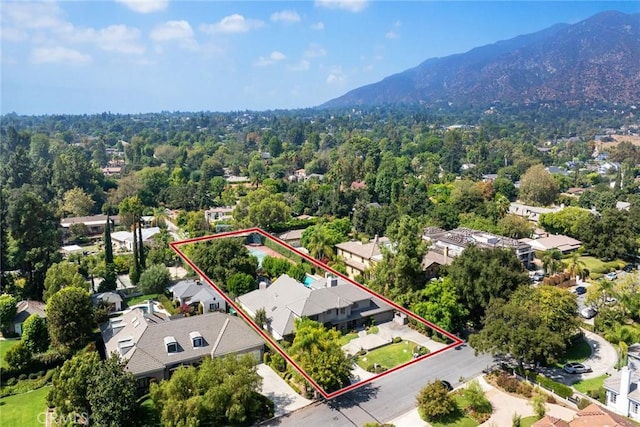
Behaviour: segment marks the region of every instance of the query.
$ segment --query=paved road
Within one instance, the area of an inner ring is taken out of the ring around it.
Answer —
[[[460,383],[459,379],[463,376],[464,380],[480,375],[485,368],[494,360],[488,355],[475,356],[473,349],[464,344],[459,347],[437,355],[388,375],[329,401],[318,402],[282,417],[263,423],[264,426],[321,426],[325,427],[360,426],[368,422],[376,421],[382,423],[390,421],[412,410],[415,406],[415,398],[420,389],[428,382],[435,379],[448,380],[454,387]]]

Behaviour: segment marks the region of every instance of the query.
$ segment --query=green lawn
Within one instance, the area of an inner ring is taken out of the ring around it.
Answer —
[[[589,391],[598,389],[603,386],[604,382],[608,377],[606,374],[595,378],[585,380],[581,380],[573,384],[573,387],[580,392],[585,394]]]
[[[432,427],[474,427],[480,424],[472,418],[467,415],[466,414],[464,409],[467,405],[466,401],[460,394],[454,396],[456,403],[457,409],[451,414],[440,421],[436,422],[430,422]]]
[[[539,419],[535,416],[530,416],[528,417],[523,417],[521,420],[521,427],[529,427]]]
[[[46,409],[47,411],[46,397],[50,387],[44,387],[27,393],[10,396],[0,399],[0,418],[3,426],[27,427],[44,425]]]
[[[590,344],[583,338],[579,338],[573,345],[567,349],[564,359],[557,363],[556,367],[562,368],[565,363],[572,362],[582,362],[586,360],[591,356],[592,350]]]
[[[339,339],[340,346],[346,345],[348,343],[352,340],[358,337],[358,334],[356,333],[346,333],[348,334],[343,334]]]
[[[127,305],[131,306],[145,302],[148,300],[158,300],[158,296],[162,294],[145,294],[127,300]]]
[[[20,342],[20,339],[16,338],[12,339],[8,339],[0,340],[0,367],[4,368],[8,368],[8,366],[5,361],[5,355],[7,351],[16,345]]]
[[[366,369],[367,365],[376,364],[389,369],[410,361],[413,357],[413,350],[416,344],[410,341],[403,341],[399,343],[390,344],[368,352],[366,355],[358,357],[357,360],[358,365]]]
[[[126,301],[128,306],[130,307],[134,305],[143,303],[149,300],[155,300],[161,303],[165,310],[172,314],[177,314],[180,312],[179,308],[174,308],[172,302],[168,299],[166,295],[162,294],[145,294],[130,299]]]
[[[578,259],[583,262],[586,268],[589,270],[591,279],[595,280],[603,276],[608,271],[622,268],[626,263],[622,260],[616,260],[608,262],[605,262],[595,257],[591,256],[582,256]],[[567,258],[562,261],[566,266],[571,259]]]

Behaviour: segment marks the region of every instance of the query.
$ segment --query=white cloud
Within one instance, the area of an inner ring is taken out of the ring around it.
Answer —
[[[224,17],[219,23],[203,24],[200,26],[200,30],[205,33],[211,34],[218,33],[242,33],[247,32],[253,29],[262,27],[264,24],[261,20],[245,19],[242,15],[236,14]]]
[[[164,10],[168,7],[168,0],[114,0],[117,2],[123,4],[130,9],[136,12],[145,14],[148,13]]]
[[[26,40],[28,37],[27,32],[20,29],[8,27],[0,27],[0,39],[11,42],[18,42]]]
[[[326,50],[321,46],[317,44],[310,44],[306,50],[304,52],[304,57],[309,58],[319,57],[327,55],[326,54]]]
[[[293,23],[301,22],[301,17],[295,11],[289,10],[285,10],[273,13],[270,18],[273,22]]]
[[[157,26],[151,31],[150,36],[151,39],[157,42],[164,42],[175,41],[179,43],[180,47],[187,49],[197,49],[197,43],[194,37],[194,32],[190,24],[184,20],[180,20],[178,21],[168,21]]]
[[[342,67],[338,66],[332,68],[329,73],[326,80],[327,84],[338,84],[343,82],[346,78],[342,70]]]
[[[315,5],[319,7],[323,7],[331,9],[336,9],[345,10],[356,13],[363,11],[367,6],[368,0],[316,0]]]
[[[324,23],[322,22],[318,22],[311,25],[311,29],[316,30],[323,30],[324,28]]]
[[[35,29],[40,29],[55,28],[64,25],[65,22],[62,9],[55,2],[2,2],[2,26],[4,27],[8,23],[20,28]]]
[[[395,39],[399,38],[399,34],[391,30],[386,33],[385,36],[388,39]]]
[[[145,53],[145,47],[141,42],[141,33],[139,29],[120,24],[114,25],[99,29],[88,27],[76,27],[71,24],[67,24],[55,32],[64,41],[75,43],[90,43],[94,44],[99,48],[105,51],[118,52],[122,53],[139,55]]]
[[[31,62],[38,64],[45,63],[56,63],[79,64],[84,64],[91,61],[91,57],[78,51],[60,46],[55,47],[41,47],[33,49],[31,53]]]
[[[278,51],[274,51],[267,57],[260,56],[256,62],[254,62],[254,66],[259,66],[257,67],[271,65],[283,60],[287,57],[282,53]]]
[[[304,59],[299,62],[300,63],[292,64],[288,65],[287,68],[292,71],[306,71],[310,69],[310,62]]]

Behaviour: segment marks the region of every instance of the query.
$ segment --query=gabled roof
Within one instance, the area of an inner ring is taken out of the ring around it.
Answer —
[[[296,229],[292,230],[289,230],[285,232],[281,233],[277,236],[280,239],[284,241],[296,240],[300,240],[302,236],[302,235],[306,229]]]
[[[547,415],[542,418],[534,423],[533,423],[531,427],[569,427],[569,423],[561,419]]]
[[[520,240],[530,245],[533,249],[543,251],[551,249],[557,249],[563,252],[574,250],[578,249],[582,244],[581,241],[565,235],[549,235],[549,236],[536,239],[530,239],[526,238]]]
[[[21,300],[16,305],[17,312],[12,321],[14,323],[21,323],[25,321],[30,315],[35,314],[42,318],[46,318],[46,307],[45,303],[39,301],[31,300]]]
[[[201,359],[206,356],[215,357],[244,352],[264,345],[262,338],[240,318],[222,313],[216,312],[170,320],[159,323],[146,322],[146,317],[136,319],[139,323],[135,328],[133,318],[142,314],[142,310],[135,310],[124,315],[130,324],[110,335],[108,326],[102,328],[107,353],[118,352],[118,343],[131,341],[132,346],[123,356],[127,361],[127,369],[135,375],[140,375],[179,364]],[[198,332],[203,342],[201,347],[194,347],[192,339],[194,332]],[[167,338],[176,343],[178,351],[169,353],[166,346]]]
[[[120,231],[111,233],[112,240],[120,242],[133,241],[133,236],[132,232],[126,231]],[[142,241],[145,242],[150,238],[161,231],[159,227],[150,227],[148,228],[142,228]]]
[[[381,255],[381,246],[389,245],[390,240],[386,237],[379,238],[375,238],[369,242],[364,244],[359,241],[351,241],[337,244],[335,247],[341,250],[361,257],[368,260]]]
[[[70,217],[61,219],[61,223],[62,227],[68,228],[73,224],[98,225],[105,225],[106,223],[107,215],[92,215],[94,216]],[[118,215],[114,216],[109,216],[110,220],[116,225],[120,223],[120,219]]]
[[[593,403],[588,406],[577,413],[574,419],[568,424],[572,427],[637,427],[637,425],[625,417],[614,413],[596,404]]]
[[[207,283],[201,281],[189,280],[183,280],[168,288],[173,295],[174,298],[185,299],[191,299],[191,302],[199,302],[217,298],[221,298],[215,289]]]

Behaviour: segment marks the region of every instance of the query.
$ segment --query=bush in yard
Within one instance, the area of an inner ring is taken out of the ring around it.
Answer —
[[[286,361],[282,355],[278,353],[274,353],[271,359],[271,366],[279,372],[284,372],[286,369]]]
[[[164,264],[157,264],[149,267],[141,274],[138,286],[138,289],[145,294],[156,294],[163,293],[165,289],[169,284],[171,279],[169,270]]]
[[[397,336],[398,337],[394,337],[393,339],[393,343],[398,343],[402,342],[402,338]]]
[[[30,349],[21,341],[16,345],[7,351],[5,355],[5,360],[9,367],[17,371],[21,371],[27,369],[30,365],[33,359],[33,355]],[[27,374],[23,374],[20,376],[25,375],[25,379]]]
[[[477,380],[474,380],[469,383],[467,387],[462,390],[462,395],[468,403],[468,405],[466,409],[475,412],[484,414],[492,412],[492,408],[491,404],[487,398],[486,399],[485,393],[480,384]]]
[[[418,411],[422,419],[429,421],[436,421],[454,412],[457,408],[456,404],[452,396],[441,382],[437,380],[428,384],[421,389],[417,397],[417,403]]]
[[[578,403],[577,406],[579,410],[581,410],[585,408],[591,404],[591,402],[589,399],[585,398],[581,398]]]
[[[32,314],[24,321],[23,326],[22,341],[24,344],[33,354],[45,352],[49,346],[49,337],[47,327],[44,319],[34,313]]]
[[[517,393],[520,386],[520,381],[516,378],[512,376],[505,372],[500,372],[497,377],[496,380],[497,385],[506,391],[510,393]]]
[[[552,380],[541,375],[536,376],[536,381],[542,386],[552,391],[556,394],[565,399],[573,395],[573,390],[569,387],[565,385]]]
[[[18,381],[19,380],[14,377],[10,378],[6,381],[6,386],[11,386],[15,385]]]

